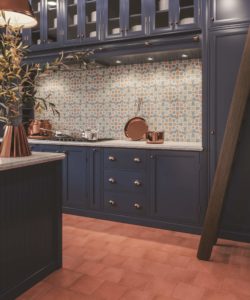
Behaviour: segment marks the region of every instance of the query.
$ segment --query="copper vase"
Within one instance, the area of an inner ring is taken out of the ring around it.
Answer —
[[[30,156],[31,152],[28,143],[27,137],[22,123],[21,123],[17,125],[6,125],[4,135],[0,149],[0,157],[19,157]]]

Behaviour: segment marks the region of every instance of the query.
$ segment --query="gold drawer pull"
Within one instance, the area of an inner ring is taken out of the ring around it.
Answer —
[[[112,177],[108,179],[109,183],[113,184],[117,182],[116,181],[114,177],[113,179]]]
[[[134,208],[139,209],[143,208],[142,207],[140,204],[136,203],[134,204]]]
[[[115,157],[111,155],[111,156],[108,157],[108,160],[111,161],[116,161],[116,158]]]
[[[138,187],[142,185],[142,184],[139,180],[135,180],[134,183],[134,185]]]
[[[115,206],[116,202],[115,204],[115,201],[111,200],[110,199],[108,203],[112,206]]]
[[[141,161],[142,160],[138,157],[136,157],[132,160],[136,163],[140,163]]]

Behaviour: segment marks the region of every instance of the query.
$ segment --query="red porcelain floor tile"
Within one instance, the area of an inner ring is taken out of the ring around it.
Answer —
[[[82,276],[82,274],[69,270],[65,269],[61,269],[53,273],[44,279],[44,282],[46,282],[52,285],[59,287],[67,288],[71,286],[74,282]]]
[[[206,289],[188,284],[184,283],[179,283],[176,287],[173,293],[173,297],[179,300],[201,300],[205,293]]]
[[[49,291],[49,292],[42,296],[37,298],[36,300],[102,300],[100,299],[95,299],[85,296],[82,294],[71,291],[67,289],[59,288],[53,288],[53,289]]]
[[[91,295],[92,294],[100,287],[104,280],[97,279],[96,277],[85,275],[83,275],[80,279],[75,282],[69,289],[75,292],[80,293],[87,295]]]
[[[116,267],[120,266],[126,259],[126,258],[127,257],[116,254],[107,254],[100,262],[105,265],[107,266]]]
[[[231,292],[234,293],[234,292],[236,293],[240,292],[240,293],[249,297],[250,300],[250,281],[243,280],[230,278],[226,278],[223,283],[222,288],[225,291]]]
[[[105,268],[97,274],[96,278],[100,279],[98,280],[108,281],[116,283],[120,282],[121,278],[122,278],[125,271],[124,270],[124,269],[116,267],[107,267]]]
[[[53,287],[51,284],[44,282],[40,282],[26,292],[16,299],[17,300],[34,300],[38,299],[38,298],[43,296],[49,292],[49,291],[53,289]]]
[[[249,300],[249,297],[241,294],[236,293],[224,292],[211,290],[207,290],[209,291],[206,291],[202,299],[203,300]]]
[[[128,271],[126,271],[123,275],[119,283],[125,286],[132,288],[137,288],[144,289],[148,283],[153,281],[154,277],[151,275],[150,275],[143,273],[139,273]]]
[[[92,276],[94,276],[96,275],[106,267],[104,264],[93,261],[87,261],[85,262],[79,266],[75,268],[76,271],[80,273]]]
[[[128,288],[119,284],[114,283],[106,281],[94,292],[94,296],[106,300],[117,300],[119,299],[127,292]]]
[[[139,290],[134,289],[136,290],[131,290],[125,293],[120,299],[121,300],[152,300],[154,299],[156,295],[151,292]]]

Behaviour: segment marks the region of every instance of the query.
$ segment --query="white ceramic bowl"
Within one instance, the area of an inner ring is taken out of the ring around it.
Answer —
[[[169,0],[160,0],[159,3],[159,10],[161,11],[170,9],[169,8]]]
[[[184,18],[180,20],[180,24],[182,25],[189,24],[193,24],[194,22],[194,18]]]
[[[120,28],[113,28],[112,30],[112,34],[119,34],[120,32]]]
[[[131,30],[134,32],[141,31],[142,29],[142,25],[135,25],[133,26],[132,26]]]
[[[92,31],[92,33],[91,31],[89,35],[92,39],[92,37],[96,37],[97,33],[96,35],[96,31]]]
[[[96,22],[97,16],[96,10],[95,12],[94,10],[91,14],[91,22]]]

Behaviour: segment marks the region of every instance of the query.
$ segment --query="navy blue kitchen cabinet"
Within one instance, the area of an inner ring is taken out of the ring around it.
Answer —
[[[149,193],[148,169],[147,150],[125,149],[109,148],[104,150],[104,164],[103,179],[104,201],[104,212],[119,215],[142,216],[147,216],[149,205],[148,197]]]
[[[182,151],[178,152],[174,151],[155,151],[150,154],[151,166],[150,171],[151,181],[151,216],[159,220],[163,220],[171,224],[184,224],[188,226],[198,226],[201,224],[202,206],[200,195],[200,171],[199,152],[188,152]]]
[[[133,39],[140,37],[147,37],[162,34],[178,32],[195,31],[200,29],[199,23],[200,15],[200,0],[175,0],[167,2],[163,5],[161,0],[58,0],[54,1],[36,0],[30,1],[39,24],[35,28],[22,31],[24,42],[32,46],[30,51],[40,51],[54,49],[69,49],[68,46],[94,45],[110,41]]]
[[[223,137],[228,114],[232,98],[238,72],[248,30],[248,26],[243,25],[232,29],[223,29],[211,31],[209,35],[210,42],[209,55],[209,63],[210,67],[209,80],[210,127],[209,129],[210,137],[210,184],[212,184],[214,174],[220,150]],[[246,115],[246,120],[241,130],[241,134],[233,167],[229,185],[226,195],[222,221],[222,233],[224,237],[231,238],[235,238],[235,232],[238,238],[246,241],[250,241],[250,225],[249,216],[250,212],[249,197],[250,190],[248,180],[250,175],[249,172],[250,168],[249,155],[250,142],[249,135],[250,130],[249,117],[249,106]]]
[[[63,205],[64,209],[73,209],[77,210],[86,209],[88,206],[88,179],[87,156],[87,148],[79,147],[62,146],[63,151],[66,155],[64,163],[64,181],[63,179],[64,186]]]
[[[209,10],[210,8],[210,26],[214,27],[215,26],[230,25],[243,22],[249,22],[250,20],[250,1],[248,0],[211,0]]]
[[[60,0],[51,1],[41,0],[32,0],[31,3],[35,16],[38,22],[37,26],[29,30],[25,28],[23,38],[26,43],[31,46],[33,51],[38,50],[43,50],[47,49],[60,47],[62,45],[63,33],[62,22],[63,24],[63,16],[61,12],[61,7]]]

